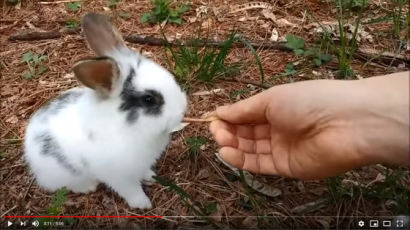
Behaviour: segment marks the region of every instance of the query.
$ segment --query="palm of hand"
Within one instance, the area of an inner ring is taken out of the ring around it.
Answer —
[[[328,177],[350,169],[359,165],[360,160],[352,142],[352,133],[346,127],[346,122],[336,116],[332,116],[328,110],[324,110],[315,105],[285,107],[267,104],[265,112],[266,121],[255,125],[235,125],[220,120],[212,122],[210,129],[221,148],[219,152],[222,158],[235,167],[245,169],[252,172],[265,174],[278,175],[304,179]],[[290,101],[282,101],[281,105],[294,104]]]

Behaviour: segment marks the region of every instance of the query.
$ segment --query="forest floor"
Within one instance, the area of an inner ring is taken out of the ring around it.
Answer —
[[[304,228],[356,228],[358,219],[375,216],[388,218],[400,214],[409,214],[410,178],[408,169],[387,167],[382,165],[364,167],[330,179],[305,181],[274,176],[256,176],[261,180],[280,190],[280,195],[267,196],[255,191],[246,191],[240,178],[215,158],[218,147],[208,131],[208,124],[191,124],[173,135],[171,143],[156,165],[156,171],[159,176],[175,184],[193,197],[205,216],[200,219],[176,192],[158,183],[144,188],[154,204],[151,210],[132,210],[117,194],[101,184],[95,193],[84,194],[68,193],[64,204],[58,214],[77,216],[101,216],[134,215],[167,216],[161,219],[77,219],[71,222],[72,226],[95,227],[185,228],[202,226],[232,228],[289,228],[293,227]],[[110,16],[123,35],[137,34],[162,38],[159,24],[140,23],[141,14],[151,11],[152,5],[150,1],[116,1],[112,0],[82,1],[78,10],[72,10],[64,3],[43,4],[39,1],[23,1],[15,5],[6,4],[13,1],[2,0],[0,11],[0,110],[0,217],[19,215],[48,215],[53,195],[39,188],[30,174],[22,156],[24,133],[30,115],[51,99],[65,90],[79,85],[70,73],[72,65],[81,58],[94,56],[80,33],[65,34],[59,38],[25,41],[10,41],[9,36],[29,31],[43,32],[75,27],[83,14],[87,12],[99,12]],[[248,40],[267,43],[283,41],[286,34],[292,34],[303,39],[307,47],[317,46],[323,42],[316,30],[321,29],[317,22],[325,24],[337,23],[338,13],[334,1],[321,0],[265,1],[272,7],[231,10],[247,1],[233,0],[189,0],[189,11],[182,15],[182,26],[167,22],[163,27],[163,34],[169,39],[189,40],[197,35],[200,28],[208,38],[218,41],[224,41],[233,30]],[[351,67],[354,73],[344,79],[355,80],[380,75],[409,70],[410,44],[406,40],[407,28],[401,28],[395,37],[392,29],[395,24],[393,19],[397,8],[392,1],[369,0],[361,15],[358,46],[361,50],[372,50],[371,56],[356,57],[352,60]],[[261,77],[252,52],[248,48],[232,47],[226,59],[226,63],[243,63],[236,72],[234,80],[213,79],[207,83],[192,78],[185,87],[189,98],[187,117],[199,117],[221,105],[232,103],[251,96],[265,89],[260,87]],[[264,73],[264,84],[271,86],[305,80],[338,78],[338,60],[333,52],[332,60],[319,66],[312,64],[313,58],[297,56],[291,51],[261,47],[256,50]],[[164,47],[126,42],[128,46],[168,68]],[[29,61],[38,72],[30,74],[28,64],[21,59],[29,52],[46,57],[35,64],[33,58]],[[354,25],[359,13],[353,8],[348,22]],[[410,6],[404,5],[403,12],[408,12]],[[115,7],[108,8],[107,2],[114,3]],[[272,36],[272,31],[277,32],[279,37]],[[0,224],[5,224],[2,217]]]

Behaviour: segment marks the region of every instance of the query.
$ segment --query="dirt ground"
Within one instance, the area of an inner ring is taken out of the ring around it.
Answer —
[[[409,214],[408,200],[395,199],[394,194],[410,195],[410,182],[409,171],[405,169],[389,169],[381,165],[366,167],[342,175],[335,189],[345,191],[339,199],[334,198],[333,180],[302,181],[274,176],[257,176],[262,180],[281,190],[281,196],[269,197],[254,191],[253,195],[259,206],[251,207],[247,193],[238,177],[216,159],[214,154],[218,148],[210,134],[206,124],[191,124],[181,131],[174,134],[171,143],[156,166],[157,174],[178,185],[202,205],[216,204],[206,221],[194,215],[175,192],[157,183],[145,188],[153,203],[152,210],[131,210],[120,197],[101,184],[97,191],[86,195],[69,193],[61,215],[89,216],[110,215],[133,215],[168,216],[162,219],[77,219],[71,226],[97,228],[133,227],[138,228],[183,228],[205,226],[212,228],[216,226],[227,228],[336,228],[356,228],[358,219]],[[80,19],[85,12],[98,12],[112,16],[114,23],[124,35],[137,34],[161,37],[158,25],[140,23],[141,14],[151,9],[151,1],[121,0],[115,9],[106,11],[106,0],[90,1],[83,0],[79,12],[69,12],[63,3],[42,4],[38,1],[22,1],[18,6],[10,6],[3,0],[0,9],[0,86],[1,109],[0,120],[0,216],[27,215],[44,215],[52,195],[40,189],[29,174],[22,156],[22,145],[26,126],[30,115],[48,101],[63,91],[79,84],[70,74],[70,68],[77,60],[95,55],[87,46],[81,34],[72,34],[53,39],[30,41],[8,41],[9,36],[26,31],[46,31],[63,29],[68,19]],[[183,16],[184,22],[182,26],[170,24],[165,25],[165,35],[169,38],[189,38],[195,35],[198,28],[209,29],[209,38],[223,41],[234,28],[251,41],[269,41],[273,27],[277,29],[280,38],[290,33],[304,38],[307,43],[314,43],[319,38],[308,25],[316,22],[306,15],[308,11],[321,22],[337,20],[333,4],[323,0],[265,1],[275,6],[272,10],[277,19],[284,19],[297,26],[277,25],[262,15],[261,9],[246,10],[233,13],[226,13],[227,8],[247,2],[238,0],[210,1],[190,0],[190,10]],[[235,81],[215,81],[210,84],[195,84],[188,89],[189,103],[187,117],[200,117],[218,106],[234,102],[260,92],[262,88],[241,82],[243,80],[259,82],[258,66],[252,64],[241,69]],[[311,79],[333,79],[337,66],[336,57],[329,63],[320,67],[306,65],[301,74],[291,77],[276,77],[283,72],[287,62],[297,60],[292,52],[261,48],[257,50],[267,81],[272,85]],[[396,39],[391,36],[392,21],[383,21],[365,25],[364,29],[372,36],[372,43],[364,39],[358,47],[390,52],[408,58],[409,49],[395,50]],[[394,61],[390,63],[355,59],[352,65],[357,76],[350,79],[366,78],[377,75],[409,70],[408,63]],[[22,78],[28,66],[21,61],[23,54],[29,51],[46,55],[48,71],[31,79]],[[163,47],[127,43],[131,47],[166,67]],[[363,19],[370,19],[393,11],[392,6],[384,1],[371,0],[364,13]],[[186,141],[188,137],[205,137],[208,141],[202,146],[196,162],[189,155],[189,148]],[[234,48],[228,56],[228,62],[239,61],[253,63],[252,53],[247,48]],[[379,178],[386,172],[402,172],[395,182],[382,187],[385,180]],[[376,186],[376,195],[371,196],[359,189],[360,185]],[[224,89],[219,93],[202,96],[192,95],[196,92],[213,89]],[[203,18],[197,18],[195,9],[207,5],[208,11]],[[119,11],[131,14],[128,19],[119,18]],[[397,211],[397,202],[404,206],[406,210]],[[245,93],[236,96],[231,94],[241,90]],[[324,198],[329,200],[323,204],[317,201]],[[5,224],[5,218],[0,218],[0,224]],[[305,205],[314,201],[312,207]],[[300,212],[295,207],[303,208]]]

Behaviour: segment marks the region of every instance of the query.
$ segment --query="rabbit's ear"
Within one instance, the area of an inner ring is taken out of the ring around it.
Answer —
[[[106,57],[98,57],[100,58],[88,59],[82,60],[76,63],[73,67],[73,71],[78,80],[84,85],[94,90],[103,96],[108,96],[111,92],[114,86],[114,84],[117,80],[119,75],[119,71],[118,67],[116,63],[113,59]]]
[[[109,22],[108,18],[102,15],[93,13],[89,13],[83,16],[81,24],[82,24],[83,31],[91,49],[99,56],[104,56],[108,55],[110,51],[120,49],[126,46],[122,37],[118,30]]]

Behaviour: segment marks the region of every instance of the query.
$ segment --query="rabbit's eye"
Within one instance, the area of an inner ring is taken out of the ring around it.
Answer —
[[[145,95],[143,95],[142,98],[142,103],[145,105],[143,106],[150,107],[155,106],[156,104],[155,97],[151,95],[147,94]]]

